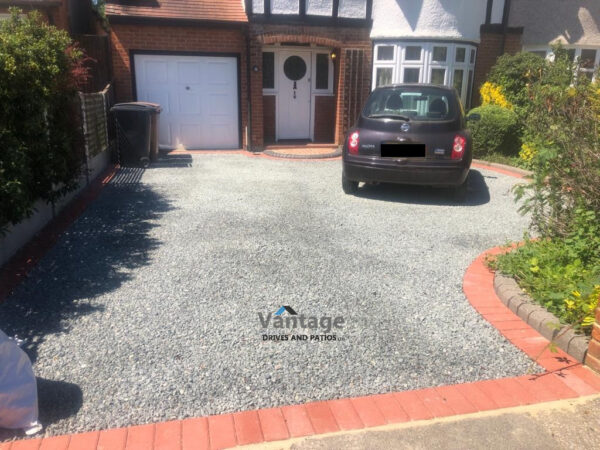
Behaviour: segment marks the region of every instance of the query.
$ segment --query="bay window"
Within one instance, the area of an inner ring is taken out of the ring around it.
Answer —
[[[456,42],[452,43],[440,42],[390,41],[386,42],[376,43],[374,51],[373,88],[396,83],[427,83],[452,86],[457,90],[463,103],[469,107],[470,97],[469,91],[472,81],[476,57],[476,47],[472,44]]]

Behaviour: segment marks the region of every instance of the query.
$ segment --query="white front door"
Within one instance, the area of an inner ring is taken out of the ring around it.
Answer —
[[[311,71],[311,53],[307,51],[284,51],[280,52],[279,66],[277,71],[279,83],[277,109],[277,139],[310,139],[311,97],[311,85],[310,81]]]
[[[237,70],[237,57],[139,54],[134,55],[137,100],[158,103],[163,107],[159,119],[159,145],[172,148],[183,147],[187,149],[232,149],[239,148],[239,108]]]

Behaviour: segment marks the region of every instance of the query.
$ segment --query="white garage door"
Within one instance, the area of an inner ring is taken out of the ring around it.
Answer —
[[[172,148],[183,147],[187,149],[231,149],[239,147],[239,128],[237,64],[237,58],[229,57],[157,55],[134,55],[136,89],[138,101],[159,103],[162,107],[159,129],[159,145]]]

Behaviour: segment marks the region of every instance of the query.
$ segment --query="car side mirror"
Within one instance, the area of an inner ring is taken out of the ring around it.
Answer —
[[[475,113],[467,116],[466,119],[468,121],[477,121],[481,120],[481,115],[476,113]]]

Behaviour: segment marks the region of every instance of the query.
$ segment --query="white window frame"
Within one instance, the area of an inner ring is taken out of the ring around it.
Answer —
[[[403,40],[405,41],[384,41],[376,43],[374,47],[376,53],[380,46],[395,46],[394,61],[378,61],[375,54],[373,65],[372,89],[376,88],[377,76],[377,68],[392,68],[392,84],[404,82],[404,69],[409,68],[420,69],[419,83],[431,83],[431,69],[445,69],[445,75],[444,84],[448,86],[454,86],[454,73],[456,69],[463,70],[462,90],[459,94],[464,106],[468,99],[469,72],[474,70],[476,63],[470,64],[471,52],[475,51],[475,62],[477,58],[477,48],[475,44],[467,42],[421,41]],[[407,46],[421,46],[421,59],[417,61],[405,61]],[[446,47],[446,62],[433,61],[433,47]],[[456,52],[458,48],[465,48],[465,58],[463,62],[456,62]]]
[[[581,58],[582,50],[596,50],[596,59],[594,63],[594,68],[590,69],[580,69],[580,71],[594,74],[592,81],[598,81],[597,71],[600,66],[600,46],[596,45],[563,45],[563,48],[567,50],[575,50],[574,55],[575,62],[576,61]],[[546,52],[546,59],[551,61],[554,59],[554,55],[550,46],[546,45],[527,45],[529,46],[524,46],[523,51],[530,52]]]
[[[333,95],[333,87],[334,69],[333,62],[330,56],[331,54],[331,50],[323,49],[324,50],[314,49],[311,56],[312,60],[311,88],[312,94],[325,95]],[[328,58],[328,89],[317,89],[316,86],[317,76],[316,75],[317,67],[317,54],[326,54]]]
[[[383,44],[379,44],[375,45],[374,52],[374,59],[377,63],[382,65],[389,64],[395,64],[396,62],[398,50],[398,46],[394,44],[390,44],[382,43]],[[391,60],[381,60],[377,59],[378,52],[380,47],[392,47],[393,51],[393,56]]]

